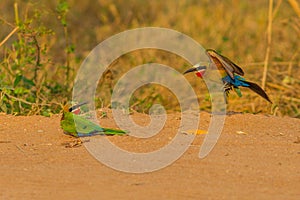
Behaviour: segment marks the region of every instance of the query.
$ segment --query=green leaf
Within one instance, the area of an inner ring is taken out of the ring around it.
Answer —
[[[69,45],[67,49],[67,53],[74,53],[75,49],[75,45],[71,44],[72,45]]]
[[[56,11],[59,13],[63,13],[68,11],[69,7],[68,2],[66,1],[60,1],[56,8]]]
[[[61,24],[65,27],[67,26],[67,23],[66,18],[62,18],[61,20]]]
[[[223,42],[228,42],[229,41],[229,37],[225,36],[222,37]]]
[[[18,74],[15,79],[13,84],[15,88],[17,86],[22,79],[24,77],[20,74]]]
[[[24,94],[29,93],[29,90],[26,89],[22,87],[18,87],[14,89],[14,94],[18,95],[19,94]]]
[[[35,86],[35,82],[34,84],[33,80],[27,79],[27,78],[23,76],[23,82],[28,85],[31,86]]]
[[[50,113],[46,110],[44,110],[44,112],[43,110],[41,114],[46,117],[50,117]]]

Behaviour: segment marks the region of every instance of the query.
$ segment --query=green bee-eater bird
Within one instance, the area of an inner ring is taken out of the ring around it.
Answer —
[[[246,87],[250,89],[262,97],[269,102],[272,103],[270,99],[266,93],[260,86],[255,83],[247,81],[242,77],[244,74],[243,70],[229,59],[226,57],[219,54],[214,50],[210,49],[207,49],[206,52],[207,55],[211,61],[211,62],[215,64],[215,66],[220,73],[224,84],[224,91],[226,95],[225,97],[226,103],[227,101],[226,96],[227,96],[230,90],[234,89],[240,98],[242,94],[239,88],[239,86]],[[184,74],[191,72],[195,72],[198,77],[202,78],[204,75],[206,71],[207,67],[199,64],[196,64],[190,69],[184,72]]]
[[[60,124],[62,129],[63,129],[65,134],[71,135],[75,137],[80,137],[96,135],[122,135],[126,134],[126,131],[120,130],[111,129],[107,128],[103,128],[93,122],[86,119],[78,115],[80,111],[79,110],[82,105],[86,104],[86,102],[75,105],[69,108],[69,106],[65,106],[63,110],[63,113]],[[76,121],[76,126],[75,124]]]

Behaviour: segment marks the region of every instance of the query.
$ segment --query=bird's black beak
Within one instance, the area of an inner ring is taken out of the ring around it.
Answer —
[[[197,71],[197,69],[195,68],[191,68],[189,69],[182,74],[187,74],[188,73]]]
[[[202,70],[206,70],[206,66],[202,66],[194,65],[194,66],[183,73],[183,74],[187,74],[188,73]]]
[[[71,111],[75,110],[81,106],[86,104],[89,102],[84,102],[80,103],[69,108],[69,112],[73,112]]]

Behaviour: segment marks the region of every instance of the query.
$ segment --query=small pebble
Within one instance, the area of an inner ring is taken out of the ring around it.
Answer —
[[[237,134],[242,135],[246,135],[248,134],[242,131],[236,131]]]

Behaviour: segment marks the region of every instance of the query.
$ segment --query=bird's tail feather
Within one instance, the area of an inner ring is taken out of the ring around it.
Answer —
[[[272,102],[266,93],[260,86],[255,83],[246,81],[243,81],[248,84],[249,84],[249,88],[256,93],[265,99],[269,102],[272,103]]]
[[[109,135],[123,135],[127,133],[128,133],[128,131],[113,129],[107,128],[103,128],[104,132],[104,134]]]

